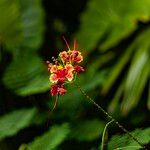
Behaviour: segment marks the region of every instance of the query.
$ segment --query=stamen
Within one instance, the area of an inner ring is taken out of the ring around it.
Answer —
[[[74,40],[74,50],[77,50],[78,49],[78,45],[76,40]]]
[[[68,49],[70,50],[69,44],[68,43],[64,36],[62,36],[63,39]]]

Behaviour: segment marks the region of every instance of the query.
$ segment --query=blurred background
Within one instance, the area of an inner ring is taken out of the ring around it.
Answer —
[[[64,35],[72,48],[74,38],[78,41],[79,49],[82,53],[84,57],[83,66],[87,69],[84,73],[78,76],[78,81],[83,89],[100,105],[112,115],[130,131],[133,131],[136,137],[146,145],[150,142],[150,130],[149,126],[150,114],[150,26],[150,0],[144,0],[140,1],[136,0],[70,0],[0,0],[0,150],[49,150],[53,149],[58,150],[95,150],[100,149],[102,133],[105,126],[110,120],[83,96],[77,88],[72,85],[68,85],[66,95],[59,98],[58,106],[52,114],[48,114],[54,105],[55,98],[50,96],[49,89],[50,91],[49,74],[47,70],[46,60],[51,60],[52,56],[57,57],[59,52],[67,49],[62,39],[62,35]],[[138,145],[133,140],[129,138],[113,123],[108,128],[107,132],[105,149],[112,150],[118,147]],[[131,148],[135,150],[140,148]]]

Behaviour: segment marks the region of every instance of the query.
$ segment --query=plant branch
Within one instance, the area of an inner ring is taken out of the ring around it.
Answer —
[[[143,143],[142,143],[128,131],[126,130],[128,129],[126,129],[112,116],[99,105],[90,97],[86,94],[84,90],[81,89],[80,85],[75,83],[75,84],[83,95],[90,101],[100,110],[110,119],[121,129],[126,133],[135,141],[143,148],[146,150],[148,149],[143,145]]]

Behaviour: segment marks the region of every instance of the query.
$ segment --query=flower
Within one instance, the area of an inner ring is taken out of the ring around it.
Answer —
[[[61,52],[59,55],[60,58],[63,63],[72,63],[70,64],[75,63],[81,63],[79,62],[83,61],[83,56],[80,54],[82,53],[76,50],[68,50],[68,52],[66,51]]]
[[[70,60],[71,62],[80,63],[82,60],[83,62],[83,56],[80,54],[82,53],[76,50],[73,50],[70,55]]]
[[[68,81],[72,81],[73,77],[73,73],[71,72],[75,69],[74,68],[71,64],[66,64],[64,68],[62,67],[57,66],[55,65],[51,68],[50,72],[52,73],[50,76],[50,81],[53,83],[57,83],[58,81],[62,81],[61,82],[66,80],[67,78]]]
[[[55,84],[51,86],[51,88],[50,92],[52,96],[54,96],[58,94],[60,95],[64,95],[67,91],[62,84]]]
[[[76,65],[75,67],[74,65],[74,71],[78,73],[85,71],[83,67],[81,66]]]
[[[69,56],[68,52],[64,51],[62,52],[60,52],[59,56],[61,59],[63,63],[69,62]]]
[[[77,44],[78,43],[74,42],[74,46],[73,50],[70,50],[69,46],[66,40],[65,41],[68,48],[68,51],[63,51],[59,53],[59,55],[58,59],[56,59],[53,57],[52,59],[54,63],[49,63],[51,62],[47,61],[48,67],[48,71],[50,72],[50,76],[49,79],[51,83],[52,83],[50,92],[52,96],[59,95],[64,95],[67,91],[64,86],[65,84],[70,82],[73,81],[74,77],[76,73],[79,73],[84,71],[84,68],[82,66],[76,65],[79,63],[83,61],[83,57],[80,51],[76,50],[77,48]]]

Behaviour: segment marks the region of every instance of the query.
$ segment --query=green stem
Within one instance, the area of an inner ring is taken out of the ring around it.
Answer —
[[[126,129],[112,116],[99,105],[90,97],[83,91],[85,90],[82,90],[79,84],[75,84],[82,94],[90,101],[100,110],[110,119],[121,129],[126,133],[135,141],[143,148],[146,150],[148,149],[142,144],[144,143],[142,143],[135,137],[129,132],[126,130],[128,129]]]
[[[57,106],[58,102],[59,95],[57,93],[54,105],[51,111],[52,113],[54,111]]]
[[[112,119],[111,121],[107,123],[105,127],[103,132],[102,139],[101,150],[104,150],[105,143],[105,139],[106,131],[109,125],[110,124],[114,121]]]

